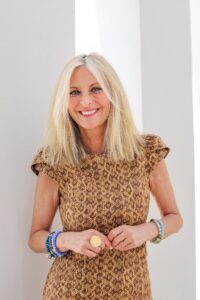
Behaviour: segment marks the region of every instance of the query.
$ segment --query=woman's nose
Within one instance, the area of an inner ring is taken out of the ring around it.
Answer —
[[[91,102],[92,104],[92,99],[89,97],[85,97],[87,98],[82,99],[80,102],[82,106],[86,106],[87,107]]]

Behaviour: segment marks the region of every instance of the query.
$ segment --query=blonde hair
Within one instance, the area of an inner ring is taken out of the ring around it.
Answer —
[[[133,160],[136,154],[139,154],[139,145],[144,142],[142,137],[136,127],[132,115],[128,100],[120,79],[111,65],[104,57],[99,54],[93,52],[87,55],[81,54],[73,57],[64,65],[53,91],[48,116],[48,124],[46,132],[43,137],[42,147],[44,152],[48,151],[47,160],[51,165],[64,162],[70,165],[75,166],[81,159],[87,155],[81,141],[80,131],[78,126],[68,113],[68,106],[70,94],[70,79],[73,72],[78,66],[85,66],[96,78],[111,103],[111,105],[104,137],[104,146],[107,153],[114,161],[122,159]]]

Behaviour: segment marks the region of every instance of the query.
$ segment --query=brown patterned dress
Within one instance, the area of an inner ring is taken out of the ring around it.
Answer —
[[[70,167],[65,165],[57,167],[53,167],[47,164],[42,154],[42,150],[38,152],[30,167],[37,176],[40,171],[46,173],[50,178],[58,183],[60,195],[59,211],[64,231],[80,231],[93,228],[107,235],[110,230],[122,224],[137,225],[147,221],[150,199],[149,174],[155,163],[166,157],[170,150],[158,135],[152,134],[142,134],[145,140],[145,145],[141,149],[141,154],[131,162],[123,160],[114,163],[106,153],[100,154],[88,154],[77,167]],[[126,251],[105,248],[93,258],[72,251],[69,257],[59,257],[54,259],[47,276],[43,292],[43,300],[152,300],[151,285],[148,268],[146,242],[142,246]]]

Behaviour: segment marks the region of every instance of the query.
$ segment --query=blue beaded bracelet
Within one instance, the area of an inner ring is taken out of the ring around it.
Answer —
[[[56,231],[52,237],[52,243],[53,249],[57,256],[61,256],[68,255],[69,251],[65,251],[63,252],[59,251],[57,247],[56,246],[56,240],[59,234],[63,232],[61,231]]]
[[[51,259],[51,258],[55,258],[56,256],[56,255],[53,250],[52,243],[52,237],[55,232],[55,231],[51,232],[47,237],[45,243],[47,251],[49,254],[48,258]]]
[[[49,254],[48,259],[49,257],[49,259],[58,257],[62,256],[66,256],[70,255],[70,250],[65,251],[63,252],[59,251],[59,250],[56,245],[56,240],[59,234],[63,232],[61,231],[57,230],[59,231],[54,231],[48,234],[48,235],[45,242],[46,247],[47,251]]]
[[[164,223],[160,220],[156,219],[152,219],[149,221],[155,223],[155,225],[156,225],[159,232],[157,236],[153,239],[149,241],[156,244],[157,244],[161,242],[162,240],[163,238],[164,240]]]

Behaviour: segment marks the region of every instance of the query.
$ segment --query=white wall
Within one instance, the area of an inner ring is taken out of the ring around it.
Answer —
[[[47,111],[53,86],[61,69],[70,56],[74,55],[74,1],[66,1],[62,0],[58,3],[51,0],[27,2],[23,0],[19,1],[7,1],[2,3],[0,12],[1,34],[0,78],[1,82],[0,99],[0,126],[1,148],[0,163],[1,167],[0,212],[1,234],[0,267],[0,300],[32,300],[41,299],[41,293],[48,268],[51,263],[41,254],[36,254],[28,248],[27,241],[31,223],[33,200],[36,177],[29,168],[40,142],[47,119]]]
[[[200,178],[200,155],[199,157],[200,149],[200,136],[199,132],[200,124],[200,36],[199,34],[200,22],[199,18],[200,14],[200,2],[197,0],[191,0],[190,3],[191,25],[191,31],[192,53],[192,79],[193,97],[194,127],[194,142],[195,148],[194,146],[195,162],[195,196],[196,200],[195,204],[196,204],[195,210],[196,216],[195,215],[196,231],[196,283],[200,282],[200,242],[199,238],[200,232],[200,205],[199,201],[200,197],[200,184],[199,186]],[[197,299],[200,299],[200,287],[197,283],[196,288],[196,295]]]
[[[159,1],[153,0],[149,1],[141,0],[141,38],[142,60],[142,83],[143,105],[143,121],[144,131],[158,133],[170,147],[171,151],[166,159],[172,183],[175,191],[176,199],[184,220],[184,226],[178,234],[174,234],[158,245],[149,245],[149,255],[150,269],[152,276],[152,283],[155,300],[195,300],[195,221],[194,172],[193,106],[192,99],[190,24],[190,19],[189,2],[185,0],[174,1],[170,0],[164,1]],[[150,216],[158,216],[158,211],[155,207],[155,201],[152,201]]]

